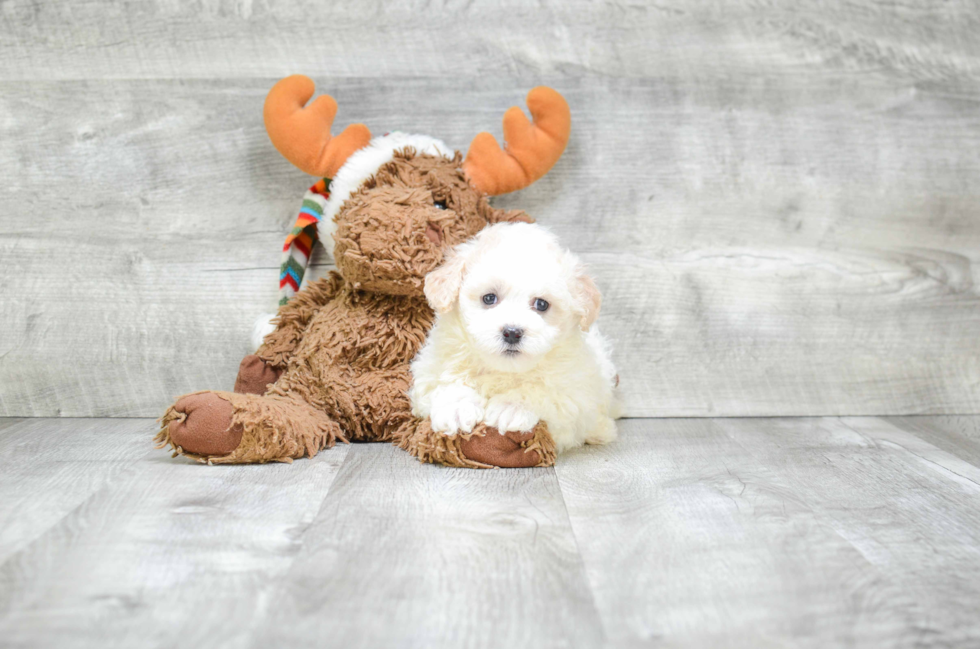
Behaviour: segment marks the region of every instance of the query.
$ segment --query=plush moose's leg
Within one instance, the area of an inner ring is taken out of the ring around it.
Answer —
[[[265,394],[269,385],[277,381],[283,370],[268,363],[254,354],[243,357],[236,380],[233,391],[240,394],[255,394],[260,395]]]
[[[324,448],[333,446],[336,440],[347,441],[337,423],[321,412],[295,397],[275,395],[266,396],[248,395],[225,392],[199,392],[180,397],[161,419],[161,429],[156,437],[158,448],[170,446],[176,455],[181,454],[210,464],[225,463],[259,463],[275,461],[291,462],[293,458],[311,457]]]
[[[553,466],[557,449],[543,421],[528,433],[510,432],[502,435],[494,428],[479,423],[471,433],[450,436],[432,430],[428,419],[413,422],[396,437],[396,444],[423,462],[443,464],[449,466],[469,468],[492,468],[496,467],[511,468],[543,466]]]
[[[201,455],[205,457],[227,455],[238,447],[242,439],[243,429],[241,425],[233,425],[234,408],[230,402],[219,397],[215,393],[202,392],[190,394],[180,398],[164,415],[163,422],[167,435],[166,441],[158,436],[157,442],[169,442],[175,449]]]
[[[480,424],[471,435],[464,437],[460,443],[460,449],[467,458],[495,466],[508,468],[529,467],[541,467],[554,465],[556,454],[556,446],[544,422],[540,422],[528,433],[513,432],[499,433],[497,429]]]
[[[336,296],[344,281],[338,273],[331,271],[327,276],[312,282],[297,294],[286,304],[278,308],[276,329],[265,337],[263,343],[256,353],[259,358],[280,371],[284,370],[304,335],[310,321],[320,308]]]

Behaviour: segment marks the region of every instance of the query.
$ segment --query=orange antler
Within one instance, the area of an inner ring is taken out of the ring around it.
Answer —
[[[505,150],[501,149],[492,135],[486,132],[479,133],[472,142],[463,165],[464,170],[475,187],[491,196],[518,190],[528,186],[546,174],[562,155],[569,137],[571,121],[569,108],[563,97],[551,88],[541,86],[533,89],[528,93],[526,102],[534,120],[533,125],[518,107],[512,107],[504,114],[503,123]]]
[[[330,129],[338,108],[336,101],[328,95],[320,96],[306,107],[307,101],[312,97],[315,87],[312,80],[302,75],[294,75],[285,78],[276,83],[266,97],[264,108],[264,120],[268,135],[276,148],[286,159],[305,172],[320,177],[332,177],[351,154],[368,144],[371,138],[370,130],[362,124],[349,125],[339,136],[331,137]]]

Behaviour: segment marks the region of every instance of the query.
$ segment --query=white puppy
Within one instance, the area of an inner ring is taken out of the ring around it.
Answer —
[[[546,423],[559,451],[587,443],[606,443],[616,438],[614,394],[615,372],[606,342],[592,325],[599,313],[601,294],[576,257],[561,247],[556,237],[541,226],[523,223],[501,223],[487,227],[470,240],[456,247],[443,265],[425,278],[425,295],[438,316],[427,340],[411,365],[414,381],[410,392],[415,416],[430,418],[433,429],[450,435],[470,431],[480,421],[501,431],[530,431],[539,420]]]

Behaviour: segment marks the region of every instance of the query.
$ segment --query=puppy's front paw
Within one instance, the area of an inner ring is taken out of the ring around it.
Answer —
[[[539,420],[538,416],[521,403],[502,399],[491,399],[486,408],[483,421],[488,425],[497,428],[498,432],[503,433],[508,431],[527,432],[532,430]]]
[[[445,394],[439,399],[433,401],[430,416],[430,423],[433,430],[444,434],[453,435],[459,432],[469,433],[478,422],[482,420],[484,413],[483,399],[473,391],[458,390],[450,394]]]

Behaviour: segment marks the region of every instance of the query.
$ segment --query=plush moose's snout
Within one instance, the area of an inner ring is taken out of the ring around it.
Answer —
[[[433,240],[432,229],[424,206],[412,206],[376,201],[360,215],[365,218],[339,226],[335,236],[335,259],[342,274],[366,290],[391,294],[413,294],[419,291],[425,274],[439,265],[443,256],[442,235]]]
[[[483,195],[469,184],[461,168],[462,158],[458,153],[453,159],[417,153],[408,149],[399,152],[343,204],[336,217],[337,230],[334,234],[334,259],[343,276],[365,290],[394,295],[421,295],[425,276],[441,264],[446,251],[477,233],[491,221],[514,216],[490,207]]]

